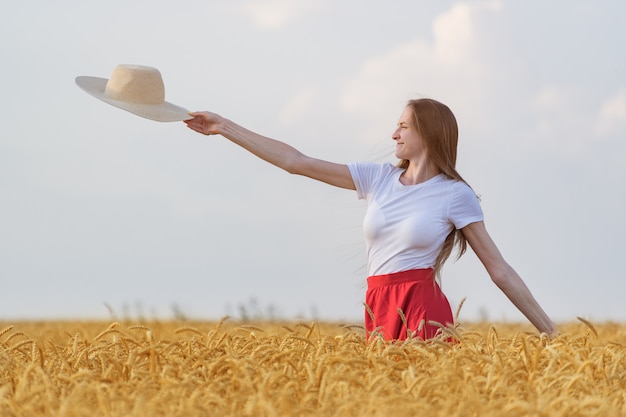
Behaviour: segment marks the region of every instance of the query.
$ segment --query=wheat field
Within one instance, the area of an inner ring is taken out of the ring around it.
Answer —
[[[144,416],[520,416],[626,416],[626,325],[613,323],[591,323],[583,320],[559,325],[561,335],[550,341],[525,325],[468,323],[444,331],[442,337],[427,341],[386,342],[373,336],[368,342],[361,327],[329,323],[265,322],[239,322],[231,319],[218,322],[0,322],[0,416],[87,416],[91,417]]]

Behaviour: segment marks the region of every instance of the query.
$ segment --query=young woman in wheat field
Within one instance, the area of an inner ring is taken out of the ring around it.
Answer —
[[[312,158],[303,154],[288,144],[259,135],[216,114],[208,112],[192,112],[193,119],[185,121],[189,128],[206,135],[221,135],[266,161],[291,173],[306,176],[334,186],[356,191],[358,198],[368,201],[364,224],[368,264],[365,322],[367,335],[379,331],[387,340],[404,339],[409,335],[426,339],[433,337],[440,328],[431,322],[447,325],[454,323],[451,308],[436,279],[454,246],[458,246],[459,256],[465,252],[468,242],[484,266],[492,280],[539,331],[551,335],[557,333],[554,324],[537,302],[521,278],[504,259],[485,228],[482,211],[476,195],[455,169],[457,151],[458,129],[455,117],[446,105],[431,99],[410,100],[400,117],[392,137],[396,144],[395,155],[400,161],[397,166],[367,162],[340,164]]]

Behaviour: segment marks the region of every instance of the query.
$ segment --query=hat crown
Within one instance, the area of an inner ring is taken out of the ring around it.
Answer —
[[[132,65],[118,65],[113,71],[106,85],[104,95],[111,99],[125,102],[156,105],[164,103],[165,97],[164,84],[160,73],[157,69],[148,66]]]

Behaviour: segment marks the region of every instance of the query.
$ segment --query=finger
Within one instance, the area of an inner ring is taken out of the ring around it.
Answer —
[[[203,123],[203,119],[198,117],[194,117],[193,119],[184,120],[185,123],[189,125],[202,125]]]
[[[194,118],[204,118],[203,113],[203,112],[196,111],[194,112],[189,112],[189,115],[193,117]]]

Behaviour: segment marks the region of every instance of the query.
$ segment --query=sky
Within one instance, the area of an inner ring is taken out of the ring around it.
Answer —
[[[191,318],[211,321],[225,316],[361,322],[366,276],[362,221],[366,204],[353,193],[289,174],[260,160],[220,136],[201,136],[180,123],[162,123],[144,119],[94,99],[75,86],[74,77],[84,75],[108,78],[117,64],[149,65],[161,70],[168,101],[192,110],[211,110],[261,134],[285,141],[311,156],[336,162],[370,161],[395,163],[391,135],[408,99],[431,97],[450,105],[460,125],[457,169],[480,196],[487,229],[510,265],[519,273],[548,315],[558,322],[575,321],[577,316],[594,321],[626,321],[626,269],[624,265],[626,150],[626,105],[625,2],[616,1],[416,1],[328,0],[142,1],[111,0],[104,3],[37,0],[11,3],[0,16],[0,118],[0,320],[41,319]],[[443,286],[454,311],[464,298],[459,320],[526,321],[493,283],[475,255],[470,251],[457,262],[450,260],[443,270]]]

